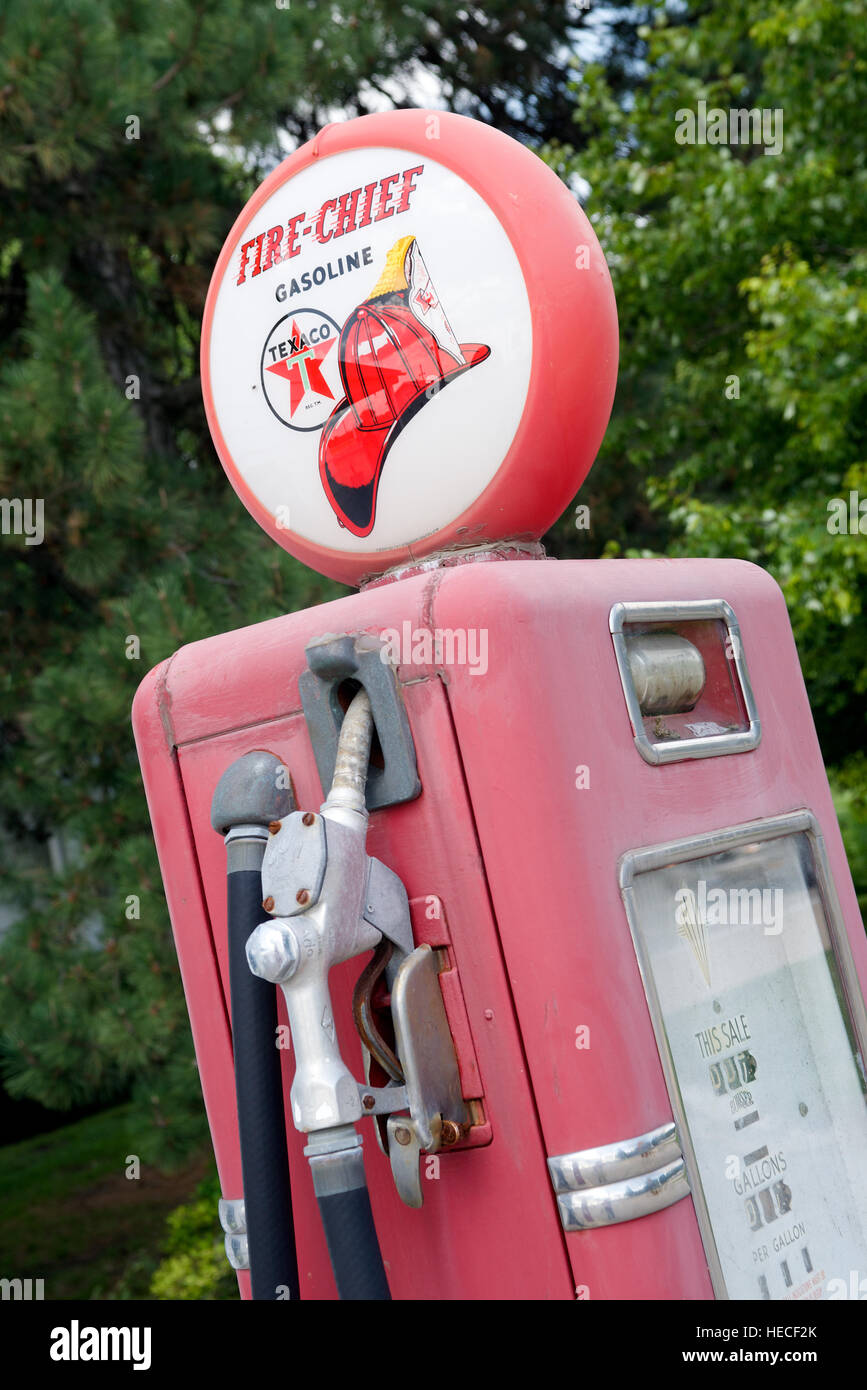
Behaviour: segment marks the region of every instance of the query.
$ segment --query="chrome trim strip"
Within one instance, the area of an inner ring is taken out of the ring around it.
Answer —
[[[662,1210],[689,1195],[690,1189],[683,1157],[655,1171],[617,1182],[559,1195],[557,1201],[564,1230],[568,1232],[588,1230],[636,1219]]]
[[[745,660],[739,626],[732,607],[722,599],[614,603],[608,616],[621,683],[637,749],[644,760],[653,766],[690,758],[701,758],[749,751],[758,746],[761,738],[761,726]],[[624,628],[627,623],[695,621],[721,618],[725,622],[731,644],[732,658],[744,701],[749,728],[734,733],[691,738],[675,739],[652,743],[646,733],[630,670]]]
[[[244,1199],[228,1199],[220,1198],[218,1204],[218,1211],[221,1227],[226,1234],[246,1234],[246,1219]]]
[[[226,1257],[234,1270],[249,1270],[249,1252],[244,1199],[221,1199],[218,1204],[220,1223],[225,1234],[224,1245]]]
[[[248,1237],[246,1233],[236,1233],[234,1234],[226,1234],[224,1244],[227,1258],[232,1268],[236,1270],[250,1270],[249,1256]]]
[[[634,1138],[576,1152],[547,1158],[555,1193],[573,1192],[615,1183],[654,1172],[682,1158],[682,1153],[676,1133],[675,1122],[671,1120],[663,1126]]]

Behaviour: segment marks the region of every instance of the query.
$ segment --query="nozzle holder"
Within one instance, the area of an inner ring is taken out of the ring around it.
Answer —
[[[386,644],[371,633],[326,634],[307,645],[306,653],[309,670],[299,676],[299,692],[323,790],[331,787],[335,769],[338,739],[344,716],[338,693],[345,681],[354,680],[365,689],[370,699],[373,720],[383,755],[384,767],[370,766],[366,786],[366,804],[369,812],[415,799],[421,791],[412,733],[396,668],[386,655]]]

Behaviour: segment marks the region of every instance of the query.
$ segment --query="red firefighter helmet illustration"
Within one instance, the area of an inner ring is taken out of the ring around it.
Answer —
[[[360,538],[370,534],[374,526],[379,483],[389,450],[412,417],[447,384],[490,356],[490,348],[483,344],[458,342],[443,311],[414,236],[402,237],[388,252],[384,271],[368,299],[354,310],[344,324],[339,341],[339,368],[345,395],[324,425],[319,448],[320,476],[326,495],[341,525]]]

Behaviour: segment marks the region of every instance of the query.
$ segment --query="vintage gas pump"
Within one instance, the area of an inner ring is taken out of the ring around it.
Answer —
[[[270,175],[241,214],[219,258],[205,312],[201,374],[211,433],[236,492],[271,537],[317,570],[361,587],[355,596],[187,646],[149,675],[136,696],[134,723],[221,1180],[226,1243],[245,1295],[265,1298],[818,1299],[867,1260],[865,1071],[867,949],[782,595],[768,575],[748,563],[716,560],[546,561],[538,539],[579,489],[604,434],[615,387],[618,327],[609,275],[594,232],[573,197],[536,156],[488,127],[443,112],[401,111],[327,127]]]

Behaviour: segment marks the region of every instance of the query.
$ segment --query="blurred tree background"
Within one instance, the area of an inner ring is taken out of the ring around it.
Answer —
[[[60,7],[5,0],[0,20],[0,496],[44,499],[44,543],[1,536],[0,812],[5,926],[0,944],[0,1061],[8,1094],[57,1110],[122,1100],[126,1150],[164,1164],[182,1160],[207,1133],[185,1009],[129,722],[131,699],[144,672],[186,642],[313,604],[340,591],[282,553],[247,517],[220,469],[206,431],[197,373],[199,326],[212,266],[238,211],[268,169],[328,120],[399,105],[434,104],[487,120],[538,150],[585,201],[612,270],[621,324],[621,372],[613,422],[581,498],[591,506],[591,530],[577,531],[568,513],[547,540],[554,555],[733,554],[757,561],[777,576],[786,596],[861,898],[867,888],[867,769],[864,720],[867,655],[863,602],[867,541],[827,530],[829,500],[867,494],[865,324],[867,40],[863,0],[686,0],[604,8],[584,0],[465,3],[363,0],[69,0]],[[678,144],[677,110],[707,106],[781,111],[785,146]]]
[[[867,907],[867,779],[865,705],[867,686],[867,352],[867,11],[862,0],[736,0],[690,3],[656,4],[637,34],[646,44],[645,61],[627,92],[596,62],[581,67],[574,90],[580,146],[549,144],[543,155],[564,177],[578,175],[591,189],[585,202],[612,271],[621,326],[621,363],[613,421],[581,498],[592,509],[589,535],[561,520],[551,549],[560,554],[736,556],[759,563],[774,575],[784,592],[863,910]],[[769,114],[771,141],[779,131],[782,148],[773,154],[761,144],[678,144],[678,112],[697,111],[702,100],[708,112],[759,109]],[[839,533],[828,505],[853,493],[866,505],[854,532]]]

